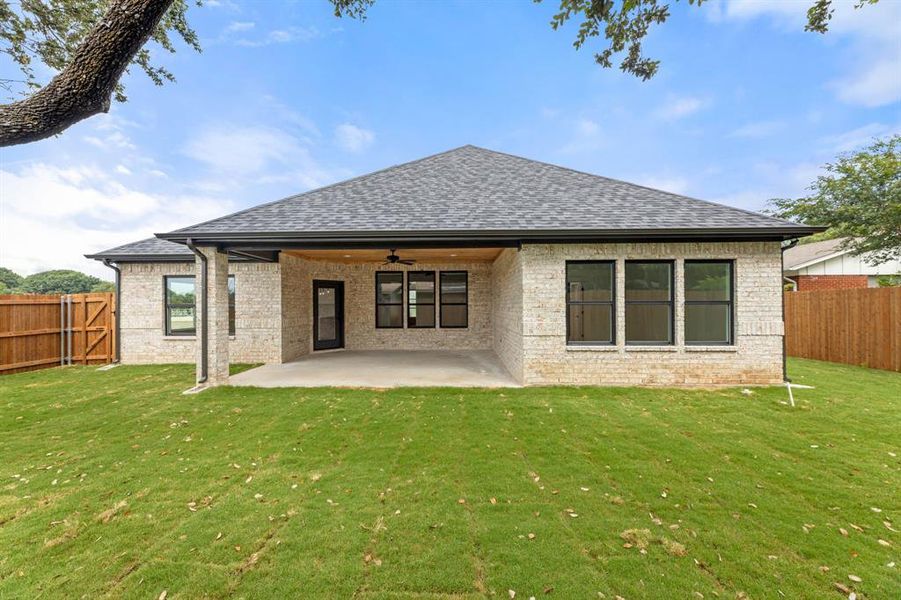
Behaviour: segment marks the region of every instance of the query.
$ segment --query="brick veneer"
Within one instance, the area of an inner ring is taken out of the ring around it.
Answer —
[[[523,283],[523,384],[614,384],[669,385],[768,384],[782,381],[781,255],[778,242],[745,242],[741,243],[656,243],[557,245],[526,245],[521,252]],[[683,344],[683,275],[684,259],[734,259],[736,274],[735,307],[736,337],[734,346],[688,347]],[[616,260],[616,309],[617,345],[613,347],[568,347],[565,338],[565,261],[587,259]],[[675,345],[667,348],[625,346],[624,261],[631,259],[675,259]]]
[[[797,287],[798,291],[822,290],[833,289],[843,289],[868,288],[868,277],[865,275],[799,275],[792,278],[797,281]]]
[[[312,279],[345,281],[346,348],[351,349],[493,349],[507,369],[524,384],[593,384],[692,385],[778,383],[782,379],[781,256],[778,242],[739,242],[731,243],[646,243],[624,244],[524,245],[521,250],[505,249],[493,263],[418,264],[408,270],[465,270],[469,272],[469,327],[465,329],[375,329],[374,273],[389,268],[374,264],[349,264],[307,260],[282,253],[278,263],[231,263],[227,268],[236,276],[236,336],[227,343],[231,362],[284,362],[312,352]],[[193,338],[166,338],[163,334],[163,275],[194,274],[195,264],[122,264],[122,356],[125,363],[194,362],[195,351]],[[736,271],[735,309],[736,343],[729,347],[684,346],[682,295],[684,260],[694,258],[733,259]],[[565,338],[565,264],[567,260],[616,260],[617,287],[616,320],[618,345],[611,347],[568,347]],[[675,259],[675,345],[668,348],[625,346],[624,261],[631,259]]]
[[[163,327],[163,275],[195,275],[195,263],[123,263],[121,282],[121,350],[123,363],[140,364],[163,363],[195,363],[195,338],[179,336],[165,337]],[[281,305],[279,265],[267,263],[232,263],[228,265],[230,273],[235,275],[236,295],[236,335],[228,341],[230,362],[279,362],[281,342]]]

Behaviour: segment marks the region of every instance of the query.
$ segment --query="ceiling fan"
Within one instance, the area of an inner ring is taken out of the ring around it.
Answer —
[[[386,261],[383,263],[384,265],[393,264],[411,265],[415,263],[415,260],[402,260],[396,253],[396,249],[390,249],[390,254],[386,257]]]

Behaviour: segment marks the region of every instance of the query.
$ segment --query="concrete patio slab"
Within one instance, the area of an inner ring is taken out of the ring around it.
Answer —
[[[316,353],[288,363],[264,365],[229,377],[229,384],[237,386],[275,387],[354,387],[377,388],[442,386],[461,387],[520,387],[492,351],[333,351]]]

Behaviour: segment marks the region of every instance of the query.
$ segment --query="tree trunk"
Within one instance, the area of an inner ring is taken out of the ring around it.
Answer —
[[[8,146],[33,142],[49,137],[88,117],[109,110],[112,94],[120,77],[140,48],[144,45],[171,4],[173,0],[115,0],[103,18],[86,37],[75,53],[69,65],[44,87],[26,99],[5,105],[0,105],[0,146]]]

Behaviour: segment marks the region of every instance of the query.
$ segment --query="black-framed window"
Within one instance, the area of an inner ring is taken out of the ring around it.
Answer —
[[[627,344],[642,345],[672,345],[674,341],[674,263],[670,261],[625,261],[625,339]]]
[[[585,344],[598,345],[615,343],[615,261],[567,261],[566,266],[566,335],[567,343],[573,345]]]
[[[404,282],[402,271],[378,271],[376,275],[376,328],[403,328],[403,304]]]
[[[165,313],[164,317],[165,325],[165,334],[169,336],[196,336],[196,320],[197,316],[196,303],[195,276],[164,276]],[[228,280],[229,314],[228,313],[229,335],[235,336],[235,311],[236,281],[234,275],[229,275]]]
[[[685,343],[689,345],[732,345],[734,337],[733,311],[734,307],[734,269],[732,260],[686,260],[684,276],[685,284]]]
[[[407,276],[407,324],[409,328],[432,328],[436,326],[435,311],[435,271],[408,271]]]
[[[440,289],[440,327],[445,328],[468,328],[468,271],[441,271],[439,275]]]

